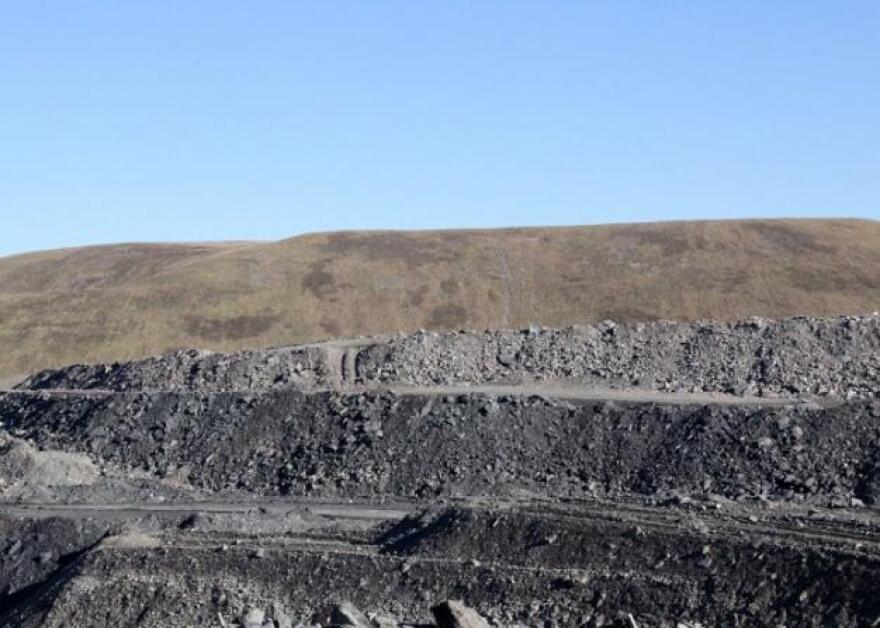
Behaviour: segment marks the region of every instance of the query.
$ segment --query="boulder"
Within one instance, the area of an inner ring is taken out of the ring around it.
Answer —
[[[337,626],[347,626],[357,628],[371,628],[371,623],[363,613],[350,602],[343,602],[334,606],[331,611],[330,618],[331,624]]]
[[[430,608],[436,620],[438,628],[489,628],[489,624],[474,610],[466,606],[462,601],[450,600]]]

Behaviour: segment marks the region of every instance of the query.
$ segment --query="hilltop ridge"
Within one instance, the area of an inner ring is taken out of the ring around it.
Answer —
[[[486,230],[337,232],[311,234],[274,242],[134,244],[65,249],[0,258],[0,380],[69,363],[126,360],[192,347],[225,351],[293,344],[333,337],[350,337],[402,331],[513,328],[536,324],[554,327],[612,319],[618,321],[734,319],[755,315],[776,318],[797,315],[828,316],[874,312],[880,303],[880,223],[864,220],[748,220]]]

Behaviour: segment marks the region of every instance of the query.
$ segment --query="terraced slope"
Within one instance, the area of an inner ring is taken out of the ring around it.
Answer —
[[[225,355],[191,351],[139,362],[74,367],[41,373],[0,396],[0,627],[236,626],[240,628],[286,628],[313,624],[370,628],[560,627],[659,628],[710,626],[877,626],[880,576],[880,315],[709,323],[610,324],[478,333],[421,333],[376,341],[343,341]],[[449,623],[453,609],[470,617],[471,624]]]
[[[60,567],[13,598],[16,603],[0,608],[0,625],[14,627],[218,626],[273,627],[345,625],[356,628],[455,627],[488,625],[506,628],[537,626],[627,628],[694,628],[698,626],[872,626],[880,608],[875,592],[880,580],[876,523],[850,512],[744,509],[730,505],[714,510],[685,505],[671,508],[602,502],[565,506],[526,502],[521,504],[465,505],[431,509],[393,525],[354,534],[313,528],[306,534],[281,532],[286,526],[277,515],[255,511],[252,517],[217,520],[214,515],[129,518],[124,527],[107,519],[84,519],[95,511],[71,514],[67,520],[0,517],[0,524],[11,529],[26,559],[34,533],[53,532],[50,564],[55,565],[58,550],[79,543],[87,546],[58,560]],[[428,608],[447,598],[466,599],[490,624],[434,624]],[[333,622],[333,609],[344,598],[376,618],[359,624]],[[273,532],[256,535],[241,528],[256,523]],[[25,575],[0,573],[0,577],[19,583]],[[94,539],[102,524],[107,533],[96,545]],[[268,623],[247,621],[256,615]],[[13,561],[4,554],[0,565]]]
[[[658,319],[732,319],[750,316],[829,315],[871,312],[880,308],[880,222],[853,220],[787,220],[672,223],[483,231],[383,232],[315,234],[272,243],[125,245],[55,251],[0,259],[0,380],[67,363],[129,359],[185,347],[225,350],[290,344],[322,338],[374,334],[401,330],[522,327],[532,323],[556,327],[611,318],[620,321]]]

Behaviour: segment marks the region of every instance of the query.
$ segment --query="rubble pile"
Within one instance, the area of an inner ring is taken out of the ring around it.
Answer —
[[[279,496],[436,498],[466,495],[514,495],[526,492],[557,498],[634,494],[664,500],[673,492],[730,499],[785,500],[830,505],[880,504],[880,401],[853,401],[826,406],[794,403],[784,406],[594,402],[575,403],[533,396],[453,395],[397,395],[393,393],[306,393],[290,390],[259,393],[119,393],[101,397],[45,397],[13,393],[0,400],[0,418],[14,435],[45,449],[84,454],[102,465],[175,480],[212,493],[241,492]]]
[[[803,317],[780,320],[750,319],[745,321],[691,323],[659,322],[619,325],[611,321],[562,329],[531,328],[519,331],[454,332],[401,335],[389,339],[359,340],[222,355],[196,351],[179,352],[135,362],[99,365],[79,365],[41,372],[18,385],[22,389],[211,391],[333,387],[341,384],[360,385],[402,384],[421,386],[539,380],[565,380],[619,387],[633,387],[665,391],[694,391],[757,395],[801,395],[873,398],[880,373],[880,314],[857,317],[815,318]]]
[[[65,628],[135,626],[250,628],[429,628],[543,627],[694,628],[705,626],[877,626],[880,603],[880,316],[693,323],[601,324],[560,329],[412,334],[229,354],[184,351],[130,363],[73,366],[38,373],[0,396],[0,626]]]
[[[756,319],[738,322],[676,323],[670,322],[618,325],[612,322],[561,329],[531,328],[520,332],[500,331],[480,333],[425,333],[391,339],[387,344],[372,345],[359,359],[361,377],[366,381],[403,382],[418,385],[557,379],[668,391],[724,392],[739,395],[805,394],[821,396],[875,397],[880,376],[880,316],[817,319],[804,317],[775,321]]]

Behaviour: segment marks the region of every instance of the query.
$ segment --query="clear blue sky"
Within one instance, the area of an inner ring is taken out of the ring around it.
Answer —
[[[880,217],[880,1],[792,1],[441,1],[301,2],[0,0],[0,253],[113,241],[273,239],[315,230],[601,223],[614,221],[792,215]]]

